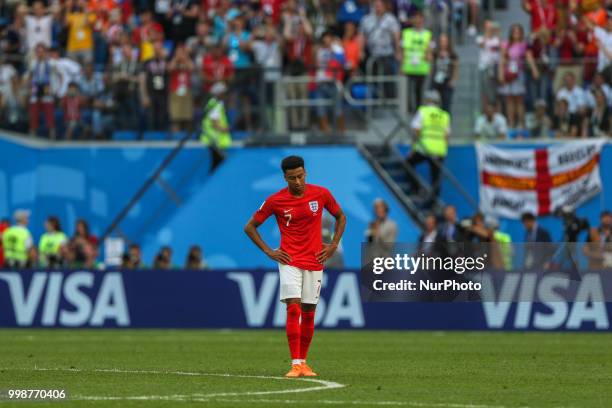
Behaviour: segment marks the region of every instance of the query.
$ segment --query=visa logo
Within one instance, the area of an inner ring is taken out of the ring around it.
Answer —
[[[571,281],[565,277],[553,276],[538,276],[532,272],[523,274],[508,274],[501,283],[500,289],[497,295],[491,291],[482,294],[484,298],[493,300],[483,302],[483,309],[486,321],[487,327],[493,329],[503,329],[510,323],[510,328],[519,329],[529,329],[550,330],[561,329],[578,330],[586,323],[593,324],[596,329],[605,330],[610,328],[609,319],[605,301],[602,281],[598,274],[586,274],[582,276],[580,282]],[[493,287],[490,276],[483,275],[483,289]],[[514,304],[506,299],[515,299]],[[514,318],[512,322],[512,311],[514,311]]]
[[[258,290],[253,275],[248,272],[232,272],[227,274],[228,279],[234,281],[238,286],[246,320],[248,327],[260,327],[264,326],[272,308],[273,310],[272,324],[276,327],[285,327],[286,309],[284,304],[279,301],[278,292],[279,277],[277,272],[266,272]],[[364,327],[365,323],[358,280],[356,275],[351,273],[339,273],[328,301],[320,297],[315,316],[315,324],[324,327],[337,327],[341,321],[346,321],[352,327]],[[325,287],[327,282],[327,275],[323,274],[322,286]]]
[[[33,273],[28,287],[25,287],[22,274],[14,272],[0,272],[0,282],[6,282],[15,315],[15,320],[18,326],[30,326],[38,323],[42,326],[64,326],[68,327],[87,326],[102,326],[106,323],[113,322],[118,326],[130,326],[128,307],[122,275],[116,272],[109,272],[104,274],[88,272],[78,272],[67,274],[59,272],[39,272]],[[101,279],[99,285],[94,284]],[[40,320],[34,320],[40,315]],[[4,290],[0,284],[0,291]]]

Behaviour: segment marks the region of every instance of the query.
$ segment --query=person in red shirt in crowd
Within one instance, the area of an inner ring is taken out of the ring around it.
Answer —
[[[105,33],[109,27],[110,19],[110,11],[120,6],[113,0],[88,0],[87,4],[86,9],[89,13],[94,14],[96,17],[94,24],[94,31],[98,33]]]
[[[360,40],[356,25],[353,21],[349,21],[344,24],[344,34],[342,42],[346,59],[346,66],[349,76],[355,75],[359,69],[359,67],[362,57],[361,53]]]
[[[76,132],[80,130],[81,124],[81,114],[82,98],[80,94],[80,90],[77,84],[73,82],[71,82],[68,87],[67,93],[62,100],[62,108],[64,115],[64,121],[66,129],[65,132],[65,140],[71,140]]]
[[[208,18],[212,17],[219,6],[221,2],[220,0],[201,0],[200,6],[201,12],[200,18]]]
[[[557,11],[554,0],[522,0],[523,9],[531,16],[531,32],[533,33],[538,31],[543,28],[549,30],[553,30],[556,25],[558,17]]]
[[[204,92],[209,96],[212,85],[218,82],[224,82],[226,85],[233,80],[235,70],[232,62],[224,52],[224,48],[223,43],[219,42],[214,45],[210,53],[205,55],[202,62],[204,85]]]
[[[572,23],[571,19],[559,20],[551,45],[557,49],[558,63],[553,82],[553,93],[562,85],[563,77],[570,71],[577,79],[582,79],[583,73],[582,59],[587,41],[586,31],[578,31],[576,25]]]
[[[576,27],[577,33],[579,38],[584,38],[583,63],[583,79],[587,85],[592,81],[597,69],[597,62],[599,50],[596,37],[591,27],[587,25],[588,21],[592,22],[593,25],[605,28],[608,18],[605,6],[606,0],[600,0],[600,7],[590,11],[588,11],[583,15],[589,20],[586,22],[582,19],[579,20]],[[582,3],[581,6],[585,7]]]
[[[274,24],[277,25],[281,22],[281,16],[282,6],[285,2],[285,0],[261,0],[261,8],[265,14],[271,16]]]
[[[140,24],[132,31],[132,43],[138,47],[141,62],[144,62],[150,59],[154,56],[154,50],[153,43],[157,40],[164,40],[164,32],[162,26],[154,20],[151,11],[145,10],[140,15]]]
[[[191,75],[195,67],[184,44],[180,43],[176,46],[174,55],[168,65],[168,70],[170,74],[169,101],[169,111],[172,129],[173,133],[182,130],[187,131],[191,130],[191,125],[193,118],[193,99],[191,89]]]
[[[286,333],[292,361],[292,368],[285,376],[291,378],[317,376],[306,363],[307,354],[314,332],[315,309],[318,302],[323,274],[324,263],[336,252],[346,226],[346,216],[330,192],[326,188],[306,183],[306,173],[303,159],[298,156],[289,156],[282,160],[281,166],[287,186],[266,199],[245,226],[244,231],[255,244],[269,257],[278,264],[280,279],[280,300],[287,305]],[[257,229],[272,214],[276,219],[281,236],[280,248],[274,250],[264,242]],[[324,244],[322,237],[322,216],[324,207],[335,219],[335,229],[331,244]]]
[[[10,220],[6,219],[4,219],[0,221],[0,268],[3,267],[4,263],[4,254],[2,246],[2,234],[6,229],[10,227]]]
[[[314,65],[314,61],[313,42],[312,38],[313,32],[311,25],[307,18],[302,18],[297,25],[297,29],[294,34],[286,25],[283,31],[283,37],[285,41],[285,50],[287,63],[285,67],[286,74],[290,76],[304,76]],[[306,129],[310,125],[309,116],[309,109],[306,107],[289,108],[289,122],[291,129],[296,130]],[[288,99],[308,99],[308,88],[306,83],[291,83],[287,85],[286,91]]]
[[[542,29],[534,33],[531,33],[527,50],[526,57],[527,64],[526,75],[527,94],[526,105],[528,111],[533,111],[535,108],[535,102],[540,99],[545,101],[549,100],[552,69],[551,63],[552,57],[552,48],[550,42],[551,31]]]
[[[581,19],[577,24],[575,29],[577,37],[582,43],[582,57],[583,79],[586,83],[590,83],[596,71],[597,65],[598,50],[597,41],[594,34]]]

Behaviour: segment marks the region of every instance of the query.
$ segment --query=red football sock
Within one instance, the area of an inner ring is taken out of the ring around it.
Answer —
[[[315,311],[302,311],[302,315],[300,329],[301,333],[299,358],[305,360],[307,356],[308,350],[314,333],[314,329]]]
[[[292,360],[299,359],[300,351],[300,322],[301,306],[295,303],[287,305],[286,333],[288,341],[291,356]]]

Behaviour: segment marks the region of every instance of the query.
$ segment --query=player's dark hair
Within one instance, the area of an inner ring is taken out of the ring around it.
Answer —
[[[285,172],[289,170],[298,169],[296,168],[304,167],[304,161],[302,157],[293,155],[284,158],[281,163],[281,168],[284,174]]]

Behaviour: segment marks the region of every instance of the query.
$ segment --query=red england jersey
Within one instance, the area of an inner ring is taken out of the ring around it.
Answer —
[[[323,269],[323,265],[316,260],[316,254],[322,250],[322,228],[321,224],[323,209],[324,208],[335,217],[339,213],[340,208],[331,193],[325,188],[311,184],[306,184],[304,193],[302,197],[294,197],[286,187],[267,198],[252,218],[261,225],[270,215],[275,215],[281,234],[281,242],[280,249],[288,253],[291,258],[289,265],[302,269],[316,271]]]

